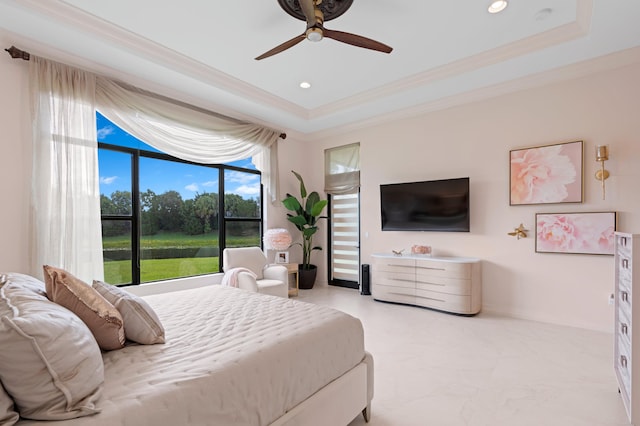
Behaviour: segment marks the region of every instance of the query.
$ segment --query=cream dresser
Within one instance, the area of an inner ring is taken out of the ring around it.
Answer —
[[[474,315],[480,311],[482,302],[481,269],[480,259],[470,258],[442,257],[430,257],[422,255],[409,255],[397,256],[390,254],[373,254],[371,287],[372,295],[375,300],[419,306],[462,315]]]
[[[614,366],[620,393],[631,424],[640,426],[640,273],[634,275],[633,270],[634,264],[640,267],[640,235],[615,232],[615,328],[614,351]]]

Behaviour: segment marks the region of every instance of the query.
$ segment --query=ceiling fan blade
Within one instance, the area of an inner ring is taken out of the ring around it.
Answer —
[[[256,60],[260,60],[274,55],[282,52],[292,47],[305,40],[305,33],[295,37],[266,52],[259,56],[254,59]]]
[[[307,28],[311,28],[315,26],[317,22],[315,11],[316,7],[315,4],[315,0],[299,0],[299,4],[301,8],[304,15],[305,15],[307,24]]]
[[[385,53],[390,53],[394,49],[387,45],[365,37],[340,31],[331,30],[323,28],[324,37],[330,38],[344,43]]]

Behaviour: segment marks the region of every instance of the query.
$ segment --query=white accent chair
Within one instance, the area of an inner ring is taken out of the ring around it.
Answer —
[[[288,272],[286,267],[282,265],[270,264],[262,250],[258,247],[242,247],[240,248],[225,248],[223,252],[223,270],[225,273],[235,268],[244,268],[248,269],[254,273],[256,277],[247,272],[240,272],[237,276],[237,287],[243,289],[260,293],[288,298]]]

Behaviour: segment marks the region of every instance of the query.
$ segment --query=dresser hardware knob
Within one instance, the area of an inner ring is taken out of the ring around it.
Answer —
[[[628,301],[628,292],[624,291],[622,292],[621,293],[621,297],[622,301]]]

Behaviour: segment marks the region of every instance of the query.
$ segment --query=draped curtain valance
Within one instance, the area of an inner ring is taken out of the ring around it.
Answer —
[[[179,103],[103,77],[98,77],[96,87],[96,100],[98,110],[117,125],[132,135],[159,150],[181,159],[205,164],[226,163],[251,157],[262,156],[261,161],[253,161],[261,171],[270,196],[273,200],[277,199],[277,164],[272,164],[270,150],[276,151],[280,132],[255,124],[241,122],[190,106]]]

